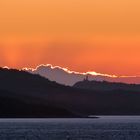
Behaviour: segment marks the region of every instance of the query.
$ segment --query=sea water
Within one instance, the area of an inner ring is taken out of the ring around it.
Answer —
[[[140,116],[99,116],[99,118],[95,119],[90,118],[90,119],[83,118],[77,119],[79,118],[73,119],[75,118],[69,119],[38,119],[0,119],[0,140],[140,140]]]

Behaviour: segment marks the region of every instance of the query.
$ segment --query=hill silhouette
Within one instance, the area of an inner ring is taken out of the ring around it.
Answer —
[[[80,81],[73,85],[73,87],[81,89],[93,90],[104,91],[117,90],[121,90],[136,91],[140,91],[140,85],[138,84],[131,84],[121,83],[113,82],[103,81],[99,81],[91,80],[93,81],[86,80],[82,80],[84,81]]]
[[[29,74],[29,73],[12,69],[9,70],[7,69],[0,68],[0,111],[0,117],[75,117],[77,116],[73,113],[69,111],[64,108],[57,107],[56,105],[50,104],[48,98],[47,100],[48,93],[57,93],[57,90],[65,88],[67,88],[54,82],[50,82],[50,81],[38,75]]]
[[[72,87],[66,86],[52,82],[45,78],[38,75],[31,74],[27,72],[17,70],[0,68],[0,117],[86,117],[90,115],[140,115],[140,94],[139,90],[132,90],[132,85],[124,85],[131,88],[111,88],[115,84],[111,83],[106,83],[110,85],[110,87],[103,88],[103,83],[98,83],[100,86],[100,88],[92,89],[77,87]],[[83,81],[86,82],[88,81]]]

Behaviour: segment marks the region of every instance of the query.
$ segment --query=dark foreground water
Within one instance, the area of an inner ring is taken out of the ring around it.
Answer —
[[[109,116],[102,116],[98,119],[0,119],[0,140],[140,140],[140,116],[132,116],[134,117],[127,116],[121,117],[117,116],[111,117],[113,116],[107,117]]]

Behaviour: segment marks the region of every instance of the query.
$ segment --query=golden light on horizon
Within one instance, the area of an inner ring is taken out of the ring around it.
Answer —
[[[140,0],[120,0],[116,1],[108,0],[104,1],[104,0],[59,0],[26,0],[22,1],[16,0],[0,0],[0,56],[1,54],[0,66],[7,66],[16,68],[29,67],[36,67],[37,65],[50,63],[54,65],[58,65],[64,67],[68,67],[77,71],[93,71],[118,75],[118,74],[125,75],[136,75],[140,74],[139,54],[140,50],[140,7]]]

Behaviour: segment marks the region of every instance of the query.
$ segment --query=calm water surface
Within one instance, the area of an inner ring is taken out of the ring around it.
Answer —
[[[100,118],[98,119],[0,119],[0,140],[140,140],[140,116],[122,116],[124,117],[116,116],[100,116]]]

